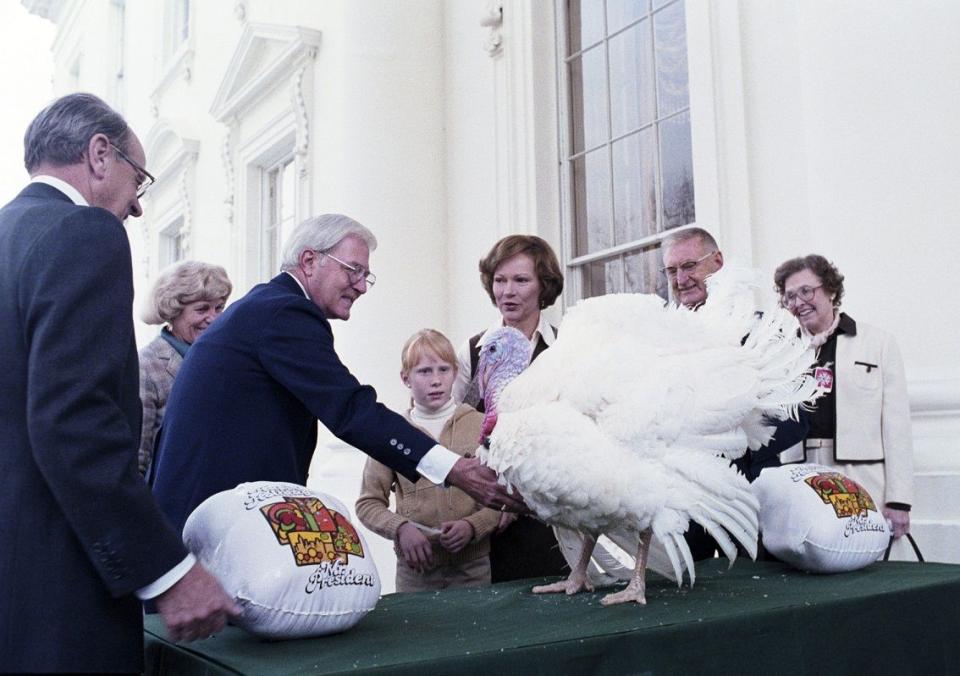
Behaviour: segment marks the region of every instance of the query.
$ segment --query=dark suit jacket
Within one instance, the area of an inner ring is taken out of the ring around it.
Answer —
[[[43,184],[31,184],[0,212],[0,479],[0,669],[15,671],[138,671],[142,669],[142,610],[133,592],[157,579],[187,556],[184,547],[160,514],[136,468],[140,422],[137,358],[131,312],[133,293],[129,245],[122,224],[107,210],[74,205],[62,192]]]
[[[249,481],[280,481],[304,484],[317,439],[318,418],[334,435],[414,481],[419,477],[415,466],[436,441],[378,402],[373,388],[359,384],[336,355],[330,323],[289,274],[282,273],[266,284],[259,285],[225,311],[190,348],[173,385],[155,459],[154,492],[161,507],[176,528],[181,529],[192,510],[211,495]]]

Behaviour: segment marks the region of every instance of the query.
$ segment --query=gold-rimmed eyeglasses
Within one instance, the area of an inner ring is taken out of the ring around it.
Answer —
[[[137,194],[137,199],[141,199],[151,185],[152,186],[156,181],[155,177],[144,168],[130,158],[116,145],[111,143],[111,147],[116,151],[118,155],[135,169],[138,181]]]
[[[334,256],[324,251],[317,250],[316,253],[326,256],[339,264],[343,269],[347,271],[348,278],[351,284],[356,284],[362,280],[370,287],[374,286],[376,282],[376,275],[363,267],[349,264]]]
[[[710,256],[717,252],[712,250],[698,259],[686,261],[677,266],[669,266],[661,268],[661,272],[665,273],[670,279],[676,278],[678,271],[682,271],[688,275],[693,272],[700,263]]]

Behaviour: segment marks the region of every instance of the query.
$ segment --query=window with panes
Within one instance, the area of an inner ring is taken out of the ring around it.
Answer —
[[[295,193],[296,185],[293,157],[286,157],[263,171],[264,207],[260,223],[260,260],[259,279],[263,281],[268,280],[279,272],[282,253],[282,245],[293,227],[295,218]]]
[[[666,294],[666,279],[660,271],[660,242],[670,229],[696,222],[684,0],[560,0],[557,5],[561,87],[561,147],[567,274],[577,299],[622,291]]]

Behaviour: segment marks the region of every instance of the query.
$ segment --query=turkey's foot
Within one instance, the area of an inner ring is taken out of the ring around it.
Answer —
[[[547,585],[542,585],[533,587],[532,592],[536,594],[555,593],[565,593],[568,595],[572,595],[582,591],[586,591],[593,592],[594,588],[585,575],[579,575],[573,573],[565,580]]]
[[[632,580],[624,590],[610,594],[601,599],[601,604],[605,606],[633,602],[644,605],[646,604],[645,593],[645,583]]]

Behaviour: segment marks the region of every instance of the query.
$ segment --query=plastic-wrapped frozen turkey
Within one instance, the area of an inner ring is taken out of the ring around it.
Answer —
[[[336,498],[300,485],[276,482],[253,482],[213,495],[196,508],[185,524],[183,538],[187,546],[219,580],[244,611],[234,623],[260,638],[280,639],[316,636],[346,631],[374,608],[380,596],[380,580],[371,553],[363,538],[351,522],[348,509]]]
[[[890,539],[888,526],[875,501],[862,486],[845,475],[825,466],[812,464],[796,464],[763,470],[751,487],[760,503],[760,529],[764,547],[779,559],[805,571],[821,573],[845,572],[862,568],[877,560],[884,552]]]

